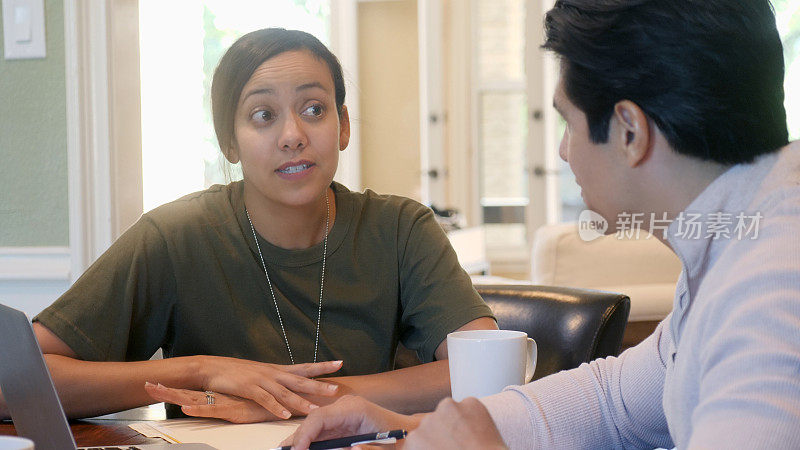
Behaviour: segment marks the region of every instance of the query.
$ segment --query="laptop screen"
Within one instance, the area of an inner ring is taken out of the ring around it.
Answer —
[[[33,440],[37,450],[54,450],[75,449],[76,446],[37,341],[36,341],[30,321],[22,312],[0,304],[0,389],[14,423],[18,435]]]

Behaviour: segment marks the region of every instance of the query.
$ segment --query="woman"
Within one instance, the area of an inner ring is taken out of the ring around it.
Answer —
[[[244,181],[209,188],[146,213],[56,302],[35,318],[34,327],[68,416],[89,416],[164,401],[181,405],[187,415],[217,417],[237,422],[272,420],[304,413],[341,395],[353,392],[393,409],[409,412],[432,409],[437,400],[449,394],[445,334],[458,329],[496,328],[489,309],[477,295],[430,210],[411,200],[371,192],[355,193],[332,181],[338,164],[338,152],[346,148],[350,133],[342,71],[334,55],[312,35],[297,31],[266,29],[243,36],[223,55],[212,81],[212,110],[220,148],[231,163],[241,162]],[[417,352],[426,365],[390,372],[398,340]],[[146,361],[160,346],[167,359]],[[341,377],[313,380],[317,376],[335,373]]]

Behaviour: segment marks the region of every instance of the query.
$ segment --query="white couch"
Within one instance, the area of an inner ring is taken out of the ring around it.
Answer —
[[[615,235],[604,236],[589,242],[580,239],[575,222],[540,227],[535,234],[531,265],[531,281],[535,284],[589,288],[624,293],[632,299],[629,322],[646,321],[660,321],[671,311],[676,284],[682,265],[672,251],[659,241],[643,232],[639,239],[620,239]]]

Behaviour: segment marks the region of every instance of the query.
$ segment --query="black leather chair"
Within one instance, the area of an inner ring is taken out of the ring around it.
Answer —
[[[630,308],[630,298],[623,294],[574,288],[528,285],[475,285],[476,289],[493,311],[498,322],[499,328],[525,332],[537,342],[538,352],[537,364],[534,379],[574,367],[598,358],[618,355]],[[398,352],[395,367],[406,367],[419,362],[415,354],[402,347]]]

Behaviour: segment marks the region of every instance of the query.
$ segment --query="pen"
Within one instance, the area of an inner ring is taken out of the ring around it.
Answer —
[[[364,434],[313,442],[309,445],[309,450],[320,450],[342,448],[350,447],[361,444],[380,443],[394,443],[396,440],[405,438],[407,434],[407,430],[392,430],[381,432]],[[291,450],[291,446],[284,446],[270,450]]]

